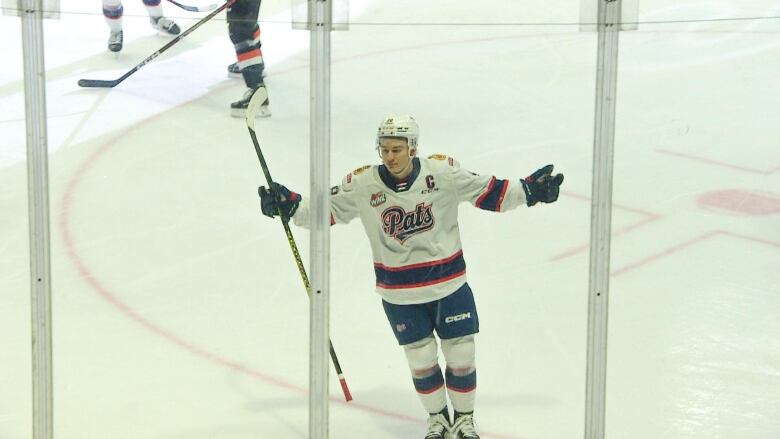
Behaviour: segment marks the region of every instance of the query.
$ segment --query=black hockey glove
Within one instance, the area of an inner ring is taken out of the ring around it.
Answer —
[[[525,192],[528,206],[533,206],[538,202],[551,203],[557,200],[559,193],[559,188],[564,179],[564,175],[560,174],[552,175],[553,165],[551,164],[541,168],[521,181],[521,183]]]
[[[263,214],[272,218],[278,215],[280,211],[287,218],[291,218],[296,211],[302,198],[300,194],[291,191],[281,184],[274,182],[270,191],[263,185],[257,189],[261,199],[261,209]]]

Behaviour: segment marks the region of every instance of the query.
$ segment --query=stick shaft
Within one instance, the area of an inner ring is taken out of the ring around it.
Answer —
[[[82,79],[78,81],[78,86],[85,87],[112,88],[119,84],[141,68],[153,60],[199,27],[222,11],[236,2],[238,0],[229,0],[213,11],[159,49],[150,55],[130,70],[120,77],[114,80],[98,80]]]
[[[284,229],[292,252],[302,280],[308,296],[311,296],[311,288],[307,274],[291,230],[289,224],[289,219],[280,211],[282,223]],[[252,127],[248,127],[249,132],[253,142],[255,150],[269,188],[273,186],[273,180],[258,141],[255,131]],[[338,376],[346,401],[352,400],[352,397],[343,374],[339,361],[331,340],[329,340],[330,345],[329,349],[331,359]]]
[[[192,12],[203,12],[211,10],[217,7],[216,3],[204,7],[194,6],[183,4],[178,2],[174,0],[166,0],[171,3],[185,10]]]

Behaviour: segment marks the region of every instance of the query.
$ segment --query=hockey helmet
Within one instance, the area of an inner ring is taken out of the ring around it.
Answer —
[[[386,137],[397,137],[406,139],[411,150],[417,148],[419,133],[419,128],[414,118],[408,115],[392,115],[383,119],[378,128],[376,142],[376,146],[380,147],[381,138]]]

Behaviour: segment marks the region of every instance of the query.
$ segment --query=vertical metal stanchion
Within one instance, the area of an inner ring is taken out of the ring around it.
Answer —
[[[312,215],[311,228],[311,255],[312,291],[310,303],[310,367],[309,434],[310,439],[326,439],[328,435],[329,406],[328,401],[329,389],[328,382],[329,363],[330,241],[330,215],[329,202],[330,168],[330,37],[332,18],[332,5],[330,0],[309,0],[310,58],[311,67],[310,76],[311,97],[310,108],[310,167],[311,185],[310,190]]]
[[[24,73],[29,218],[31,293],[31,315],[33,439],[52,439],[53,433],[52,326],[49,215],[45,77],[42,16],[43,10],[42,0],[22,0],[21,13]]]
[[[618,44],[621,0],[598,0],[598,51],[594,135],[593,175],[591,212],[590,262],[588,314],[586,400],[585,439],[603,439],[605,434],[607,349],[611,219],[617,73],[618,63]]]

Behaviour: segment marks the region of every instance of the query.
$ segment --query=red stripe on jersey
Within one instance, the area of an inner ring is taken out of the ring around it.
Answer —
[[[449,257],[443,259],[421,263],[414,264],[398,267],[389,267],[377,262],[374,263],[374,267],[393,272],[403,271],[411,269],[443,264],[454,260],[463,255],[462,249],[457,252]]]
[[[445,282],[464,275],[466,270],[461,271],[446,277],[444,277],[429,281],[407,284],[389,285],[381,283],[377,283],[376,285],[381,288],[390,290],[397,289],[402,289],[415,288],[433,285]]]
[[[491,192],[492,191],[495,184],[496,178],[492,177],[488,186],[487,190],[477,199],[476,204],[477,207],[481,207],[482,204],[484,200]]]

